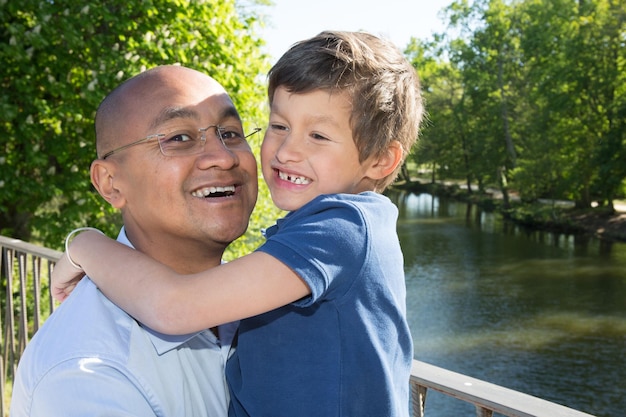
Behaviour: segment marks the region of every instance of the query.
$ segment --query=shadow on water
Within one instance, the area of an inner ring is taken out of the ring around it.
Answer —
[[[497,214],[483,212],[474,206],[425,194],[398,193],[388,195],[398,205],[400,212],[398,231],[405,256],[408,313],[414,339],[416,359],[504,386],[602,417],[623,415],[626,405],[622,384],[626,376],[626,244],[606,242],[593,238],[528,230],[502,220]],[[436,393],[428,393],[426,415],[459,417],[476,415],[474,407]]]

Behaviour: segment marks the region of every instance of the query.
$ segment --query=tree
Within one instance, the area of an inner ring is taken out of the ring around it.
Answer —
[[[593,199],[605,200],[612,209],[612,201],[620,192],[626,169],[623,162],[626,157],[624,112],[626,111],[624,89],[624,61],[623,35],[626,22],[626,9],[622,2],[611,0],[576,1],[572,0],[526,0],[519,7],[523,15],[524,34],[521,41],[529,88],[526,95],[533,104],[529,110],[525,160],[516,175],[519,186],[528,194],[540,195],[546,192],[553,197],[575,200],[578,207],[589,207]]]
[[[119,0],[83,3],[70,0],[24,0],[20,2],[2,1],[0,7],[0,56],[3,64],[0,68],[0,190],[0,233],[26,240],[34,240],[53,248],[60,248],[66,233],[74,227],[85,225],[99,227],[114,237],[120,224],[119,217],[92,188],[89,181],[89,166],[95,155],[93,120],[96,108],[105,95],[123,80],[155,65],[177,63],[206,72],[224,85],[241,113],[245,127],[265,126],[265,75],[269,67],[268,58],[261,52],[262,40],[255,35],[256,28],[264,23],[255,18],[249,7],[267,2],[258,0],[244,6],[232,0]]]
[[[594,173],[590,193],[593,197],[606,203],[613,210],[613,200],[620,192],[626,173],[626,92],[624,88],[626,81],[626,52],[624,46],[624,37],[626,33],[626,3],[618,0],[581,1],[577,3],[576,35],[571,44],[570,56],[576,54],[576,60],[581,63],[575,67],[576,87],[575,92],[581,99],[581,117],[583,124],[589,128],[589,137],[594,139],[595,146],[593,155]],[[589,203],[590,198],[580,200],[584,203]]]
[[[468,185],[475,180],[481,189],[484,183],[500,185],[506,204],[507,188],[515,189],[526,202],[540,198],[571,199],[580,208],[590,207],[594,199],[612,208],[613,199],[623,197],[626,174],[626,83],[624,36],[626,24],[626,3],[618,0],[474,0],[456,0],[446,10],[450,28],[458,30],[457,37],[441,36],[437,56],[446,60],[426,61],[427,67],[428,86],[425,94],[430,121],[421,140],[428,152],[420,155],[435,161],[450,178],[464,178]],[[413,46],[408,51],[413,62],[424,60],[425,55]]]
[[[511,18],[510,7],[499,0],[469,2],[457,0],[446,9],[451,27],[458,30],[459,38],[449,40],[447,45],[441,45],[449,62],[440,64],[431,81],[432,90],[426,93],[434,126],[426,131],[426,143],[437,141],[439,165],[446,168],[448,175],[465,178],[467,188],[471,191],[471,182],[476,181],[482,190],[486,181],[500,183],[503,195],[507,196],[507,180],[509,172],[515,167],[517,156],[515,142],[516,134],[514,121],[516,107],[515,86],[519,79],[518,68],[517,45],[515,41],[516,29]]]

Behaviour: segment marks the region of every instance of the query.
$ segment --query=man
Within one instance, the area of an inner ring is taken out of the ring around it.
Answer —
[[[106,201],[122,212],[124,224],[118,240],[143,252],[180,273],[193,273],[218,265],[228,244],[245,232],[257,195],[257,170],[255,158],[245,140],[239,115],[222,86],[206,75],[181,66],[161,66],[133,77],[112,92],[101,104],[96,115],[96,135],[98,158],[91,165],[91,182]],[[179,337],[165,336],[141,325],[105,298],[90,280],[85,279],[36,334],[22,357],[14,384],[10,416],[204,416],[227,416],[229,395],[224,380],[224,368],[236,324]]]

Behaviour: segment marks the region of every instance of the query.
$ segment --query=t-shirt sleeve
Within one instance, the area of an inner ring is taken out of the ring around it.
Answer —
[[[258,250],[273,256],[289,267],[305,281],[311,290],[310,296],[293,304],[304,308],[323,297],[329,299],[341,297],[346,292],[357,275],[362,264],[368,237],[365,221],[358,207],[348,202],[329,200],[325,200],[310,207],[306,206],[279,222],[276,230]]]

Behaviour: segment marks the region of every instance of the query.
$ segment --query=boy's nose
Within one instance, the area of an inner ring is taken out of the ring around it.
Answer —
[[[277,148],[276,157],[280,162],[284,162],[292,160],[296,160],[300,159],[303,144],[299,141],[297,136],[293,132],[289,132],[283,139]]]

